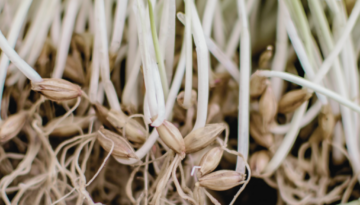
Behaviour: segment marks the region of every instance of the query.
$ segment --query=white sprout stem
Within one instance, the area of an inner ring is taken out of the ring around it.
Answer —
[[[354,26],[359,16],[360,12],[360,1],[356,1],[356,2],[350,15],[347,22],[343,33],[341,37],[336,44],[329,55],[328,55],[323,63],[319,69],[319,71],[314,82],[318,82],[323,78],[324,78],[327,73],[333,64],[334,61],[341,51],[343,46],[345,45],[345,43],[349,37]]]
[[[108,48],[108,43],[106,31],[105,14],[104,1],[100,0],[95,0],[95,29],[100,31],[96,34],[99,34],[100,48],[100,72],[102,80],[104,85],[106,96],[109,102],[111,108],[118,111],[121,111],[121,109],[119,101],[114,87],[110,79],[109,57]]]
[[[213,54],[215,58],[219,60],[219,61],[227,70],[234,79],[235,81],[239,83],[239,78],[240,74],[239,69],[238,69],[236,64],[221,50],[210,37],[206,36],[205,39],[206,39],[206,43],[210,52]],[[185,18],[183,13],[180,12],[177,14],[179,21],[185,25]]]
[[[304,39],[305,46],[306,48],[306,52],[308,56],[308,60],[307,61],[312,65],[314,65],[312,44],[311,32],[307,21],[305,12],[302,5],[300,1],[288,1],[292,6],[293,10],[295,13],[297,17],[298,22],[301,28],[300,32],[302,32],[302,36]],[[285,15],[288,16],[284,18],[292,19],[291,18],[291,17],[285,4],[283,0],[280,1],[284,3]],[[289,20],[286,22],[289,23]],[[299,61],[302,62],[302,60]]]
[[[196,48],[197,55],[198,73],[198,96],[197,115],[195,123],[193,130],[200,128],[205,126],[207,117],[208,106],[209,94],[209,56],[208,49],[206,44],[205,37],[197,11],[195,7],[194,2],[191,1],[192,6],[192,10],[191,14],[192,18],[192,31]]]
[[[204,32],[205,36],[206,36],[210,37],[213,24],[214,15],[216,6],[218,2],[218,0],[211,0],[213,1],[208,1],[206,4],[202,20],[202,25]]]
[[[221,12],[221,4],[218,0],[215,10],[214,23],[213,29],[214,39],[218,46],[222,49],[224,48],[225,44],[225,39],[224,26],[224,22],[223,16]]]
[[[154,47],[152,40],[152,35],[150,31],[150,23],[148,18],[145,18],[145,9],[142,1],[137,0],[137,5],[134,5],[135,12],[139,12],[136,17],[138,29],[139,47],[141,54],[143,65],[145,84],[149,105],[151,116],[151,118],[156,118],[152,125],[153,126],[160,126],[165,118],[164,112],[165,108],[164,97],[164,93],[162,87],[161,81],[158,81],[160,78],[156,62]]]
[[[57,5],[54,11],[54,16],[53,21],[51,25],[51,29],[50,34],[53,45],[56,47],[58,46],[59,38],[60,40],[61,26],[61,9],[60,2],[57,2]]]
[[[146,91],[144,95],[143,105],[143,109],[145,121],[146,124],[150,124],[152,123],[151,119],[151,115],[148,102],[147,101]]]
[[[308,56],[312,55],[312,52],[310,53],[306,53],[310,51],[312,51],[312,49],[308,49],[305,52],[305,48],[298,34],[295,26],[292,20],[288,10],[285,4],[280,1],[279,4],[282,4],[283,11],[284,13],[285,19],[287,19],[286,24],[286,29],[294,49],[299,59],[303,69],[309,79],[312,80],[315,78],[315,72]],[[317,95],[319,100],[324,104],[328,104],[326,97],[321,95]],[[306,27],[308,26],[303,26]]]
[[[262,70],[264,71],[257,71],[256,74],[261,76],[270,77],[278,77],[293,83],[297,84],[315,91],[320,93],[326,96],[355,111],[359,113],[360,113],[360,106],[344,97],[336,93],[317,84],[302,78],[285,72],[273,71],[268,71]]]
[[[68,54],[71,39],[74,28],[74,27],[76,16],[78,12],[80,4],[80,0],[71,0],[73,1],[69,1],[66,10],[63,22],[62,23],[61,33],[60,40],[58,44],[58,48],[56,57],[54,70],[52,76],[54,78],[61,78],[63,74],[63,72],[65,68],[66,61]]]
[[[342,48],[346,42],[349,35],[351,31],[360,12],[360,3],[358,0],[354,7],[341,37],[337,43],[335,47],[333,41],[329,27],[323,10],[319,1],[311,1],[310,6],[317,17],[316,20],[319,21],[319,26],[321,29],[321,34],[324,38],[324,43],[326,43],[328,48],[331,52],[323,63],[316,77],[318,81],[314,82],[319,82],[326,74],[329,70],[331,65],[327,64],[329,61],[334,62],[333,70],[332,70],[336,85],[336,90],[341,94],[342,98],[348,101],[348,89],[346,85],[342,69],[341,68],[339,60],[337,56],[341,52]],[[349,152],[350,160],[352,161],[354,172],[358,172],[360,169],[360,152],[357,138],[353,120],[353,116],[348,108],[344,106],[340,106],[342,117],[342,121],[345,133],[345,138],[347,146]]]
[[[161,32],[165,29],[167,30],[166,35],[166,44],[165,48],[163,47],[160,48],[161,50],[164,54],[165,64],[168,82],[168,85],[170,85],[173,73],[174,50],[175,44],[175,36],[176,14],[176,7],[175,0],[166,0],[168,1],[164,1],[164,5],[163,9],[168,10],[166,13],[166,20],[164,14],[163,15],[161,19],[161,24],[159,37],[161,42],[162,38],[165,38],[163,33]],[[166,23],[164,22],[162,21],[166,21]]]
[[[276,37],[276,49],[271,67],[271,70],[280,71],[284,71],[286,66],[287,60],[286,55],[287,57],[288,42],[287,31],[286,33],[285,19],[283,7],[285,5],[281,4],[278,4],[277,24]],[[271,85],[273,89],[274,95],[277,100],[280,100],[280,98],[282,94],[284,83],[282,79],[278,78],[272,78],[271,81]]]
[[[241,173],[245,173],[245,164],[248,159],[249,149],[249,88],[251,68],[251,43],[249,31],[247,14],[244,0],[237,0],[238,14],[241,20],[242,26],[241,38],[240,43],[240,74],[239,97],[239,101],[238,124],[238,144],[237,151],[243,155],[245,162],[241,157],[237,156],[236,171]]]
[[[233,55],[238,47],[240,39],[241,34],[242,26],[241,18],[239,17],[233,25],[234,25],[234,27],[231,32],[228,42],[226,43],[225,54],[232,59]],[[246,11],[247,15],[250,15],[253,9],[256,2],[257,1],[252,0],[248,0],[246,6]],[[224,67],[221,64],[216,67],[216,72],[224,71]]]
[[[136,88],[137,84],[138,81],[137,81],[139,74],[141,62],[140,50],[138,50],[130,75],[126,82],[122,95],[122,102],[124,106],[130,106],[132,103],[132,99],[134,99],[133,97],[137,95],[137,91],[138,89]]]
[[[151,115],[151,117],[153,117],[157,115],[157,104],[155,91],[155,87],[151,73],[152,70],[150,60],[148,45],[149,36],[147,36],[146,31],[151,30],[146,28],[144,16],[145,9],[142,1],[138,0],[136,0],[136,3],[134,0],[134,5],[133,5],[137,27],[139,43],[139,47],[142,60],[143,68],[143,73],[145,82],[147,102],[148,102]],[[151,40],[151,35],[150,38]]]
[[[28,12],[28,10],[32,2],[32,0],[25,0],[21,2],[21,4],[18,9],[13,20],[12,25],[8,34],[8,42],[9,46],[13,48],[15,45],[17,38],[18,40],[19,33],[25,19]],[[5,53],[2,53],[0,60],[0,109],[1,107],[2,97],[3,93],[6,76],[7,70],[9,63],[9,59]]]
[[[344,147],[344,144],[343,139],[345,138],[344,135],[344,131],[342,125],[340,121],[338,121],[335,125],[334,129],[333,142],[335,144],[339,145],[340,147]],[[334,163],[337,164],[338,164],[344,161],[345,159],[345,157],[342,152],[338,150],[339,149],[334,147],[332,150],[332,158]]]
[[[128,0],[117,0],[115,15],[114,27],[112,35],[112,38],[110,46],[110,51],[109,49],[110,54],[115,54],[118,50],[120,48],[122,39],[125,21],[127,12],[126,13],[127,8]]]
[[[158,112],[156,120],[151,125],[156,127],[161,125],[165,119],[165,97],[163,92],[163,88],[161,83],[159,83],[160,82],[161,82],[159,70],[158,69],[154,69],[152,74],[155,82],[158,82],[158,83],[155,83],[156,95],[158,106]]]
[[[192,14],[192,0],[185,0],[185,28],[186,56],[186,67],[185,82],[184,97],[183,106],[187,108],[189,108],[191,104],[191,93],[192,89],[193,63],[193,52],[192,37],[191,32],[192,34],[192,27],[191,22]]]
[[[46,17],[39,29],[39,31],[36,38],[33,43],[32,49],[27,58],[27,63],[30,65],[35,65],[36,62],[38,58],[39,57],[45,42],[47,38],[48,32],[51,26],[55,12],[54,12],[59,3],[58,1],[52,1],[52,3],[48,8],[45,14]]]
[[[153,43],[151,47],[153,47],[155,51],[155,54],[158,68],[157,72],[158,71],[162,87],[163,93],[166,99],[168,92],[169,88],[168,83],[167,76],[163,59],[163,55],[159,45],[159,42],[156,29],[156,25],[155,21],[154,12],[152,4],[150,0],[148,0],[148,11],[150,19],[150,24],[152,37]],[[155,83],[157,82],[156,80]]]
[[[234,79],[235,81],[239,83],[239,79],[240,73],[239,69],[238,69],[236,64],[231,60],[231,58],[226,55],[216,44],[211,38],[207,37],[206,38],[206,42],[209,50],[214,56],[226,69]]]
[[[300,129],[300,124],[308,104],[308,101],[306,101],[296,110],[292,119],[289,131],[286,134],[281,144],[277,149],[275,154],[274,154],[272,158],[265,168],[263,172],[263,173],[268,174],[270,174],[274,172],[281,164],[288,154],[294,143]]]
[[[128,9],[129,13],[128,22],[129,22],[128,29],[128,34],[127,32],[128,40],[128,46],[129,48],[127,53],[127,57],[125,71],[125,80],[126,82],[129,78],[131,71],[132,67],[133,69],[133,64],[137,54],[138,46],[138,37],[137,30],[136,15],[135,11],[132,10],[134,9]]]
[[[176,71],[169,93],[166,103],[166,114],[165,114],[168,119],[170,116],[178,94],[184,74],[185,68],[185,48],[184,41],[182,48],[181,54],[177,67]],[[119,163],[126,164],[134,164],[136,163],[145,156],[150,150],[158,138],[158,134],[156,130],[154,130],[146,141],[141,148],[137,150],[135,154],[139,159],[139,160],[135,159],[126,159],[114,157]]]
[[[100,61],[99,57],[100,53],[99,54],[100,46],[99,34],[96,34],[100,31],[96,30],[95,30],[93,48],[92,56],[91,69],[91,75],[89,89],[89,98],[91,102],[96,102],[97,97],[98,93],[99,78],[100,68]]]
[[[91,3],[93,2],[89,3],[88,18],[89,31],[92,33],[95,33],[95,16],[94,11],[95,11],[93,3]]]
[[[32,23],[32,24],[27,32],[25,39],[24,39],[20,48],[18,51],[20,57],[24,59],[25,59],[31,50],[34,42],[37,37],[38,33],[39,32],[44,20],[46,17],[45,16],[49,7],[49,3],[52,3],[52,1],[43,0],[40,5],[38,10],[35,12],[37,12]],[[11,64],[9,68],[10,70],[11,68]]]
[[[32,81],[37,82],[41,82],[42,80],[41,76],[29,65],[20,57],[8,42],[6,38],[4,36],[0,30],[0,47],[3,51],[17,68],[28,78]]]
[[[302,128],[307,125],[313,120],[315,119],[315,118],[319,113],[321,109],[322,105],[323,104],[319,101],[318,101],[313,105],[311,107],[304,115],[301,122],[300,123],[300,128]],[[289,124],[279,125],[277,125],[277,124],[271,127],[270,128],[270,132],[274,134],[286,134],[289,130],[291,127],[291,123],[287,123]]]
[[[349,98],[353,101],[358,103],[359,85],[359,74],[353,46],[352,38],[348,38],[346,42],[343,50],[341,53],[341,57],[344,70],[346,77],[345,79],[350,79],[346,81],[347,85],[346,87],[349,89]],[[340,2],[336,2],[332,0],[328,2],[331,9],[335,18],[334,17],[334,22],[333,31],[337,33],[340,37],[344,28],[343,28],[346,23],[347,16],[345,10],[344,12],[343,5],[339,6]],[[352,116],[351,122],[352,120],[353,125],[358,125],[359,115],[353,111],[351,118]],[[353,126],[353,130],[354,136],[358,136],[359,132],[358,126]],[[355,137],[356,141],[356,144],[359,144],[359,140],[358,137]],[[338,144],[341,146],[343,144]]]
[[[75,27],[74,31],[77,33],[81,33],[85,32],[85,28],[88,15],[89,9],[89,5],[91,2],[87,0],[83,0],[80,8],[79,13],[76,20]]]
[[[107,39],[110,39],[110,37],[112,29],[112,20],[113,20],[112,16],[113,0],[105,0],[105,1],[103,0],[104,4],[104,9],[105,19],[106,27],[105,27],[106,29]]]
[[[235,52],[239,42],[241,33],[241,20],[239,19],[234,23],[234,27],[231,33],[228,41],[226,45],[225,52],[226,55],[231,58],[234,53]],[[225,68],[221,65],[218,65],[215,70],[218,72],[224,71]]]

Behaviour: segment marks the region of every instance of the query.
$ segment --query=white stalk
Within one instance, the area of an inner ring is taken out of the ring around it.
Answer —
[[[185,3],[185,27],[186,57],[186,67],[185,84],[184,97],[183,106],[187,108],[189,108],[191,104],[191,96],[192,86],[193,66],[193,55],[192,34],[191,36],[192,30],[191,20],[192,16],[192,1],[194,0],[186,0]]]
[[[332,91],[317,84],[300,77],[285,72],[273,71],[268,71],[262,70],[264,71],[257,71],[257,74],[261,76],[272,77],[278,77],[293,83],[297,84],[315,91],[320,93],[326,96],[355,111],[359,113],[360,113],[360,106],[344,97]]]
[[[136,13],[132,10],[134,9],[129,9],[129,13],[128,22],[129,22],[128,27],[128,34],[127,32],[128,40],[128,44],[129,48],[127,54],[126,66],[125,75],[125,81],[127,81],[128,80],[137,54],[138,46],[138,36],[137,32]],[[135,2],[135,1],[136,0],[132,1]]]
[[[123,34],[125,21],[127,12],[126,13],[127,8],[128,0],[117,0],[115,15],[114,26],[113,32],[112,34],[112,38],[110,46],[110,51],[109,49],[110,54],[115,54],[118,50],[120,48]]]
[[[156,126],[154,127],[160,126],[165,119],[165,97],[163,92],[163,88],[161,83],[160,74],[158,69],[153,69],[153,73],[152,74],[155,82],[156,96],[157,101],[158,105],[158,112],[156,120],[152,123],[152,126]]]
[[[7,39],[8,43],[11,48],[14,48],[19,35],[20,30],[23,24],[27,14],[30,6],[32,2],[32,0],[26,0],[22,1],[17,11],[13,20],[12,25],[8,34],[8,38]],[[9,60],[8,56],[4,53],[1,54],[0,63],[0,109],[1,107],[2,97],[3,93],[6,76],[7,70],[9,64]]]
[[[104,2],[101,0],[95,0],[95,27],[98,31],[100,44],[100,70],[102,81],[104,85],[106,96],[109,102],[111,108],[118,111],[121,111],[121,109],[119,101],[114,87],[110,79],[109,57],[108,50],[108,43],[106,31],[105,13]]]
[[[88,15],[88,20],[89,30],[91,33],[95,33],[95,21],[94,8],[93,8],[94,6],[92,2],[90,2],[88,6],[89,6]]]
[[[145,33],[150,29],[146,29],[145,20],[145,9],[142,1],[138,0],[136,0],[133,5],[134,11],[134,16],[136,20],[137,30],[139,42],[139,47],[142,60],[143,68],[143,72],[145,83],[146,91],[146,95],[149,105],[150,112],[152,117],[157,115],[157,104],[155,91],[155,87],[151,73],[152,70],[151,65],[148,46],[149,36]],[[151,40],[151,35],[150,38]]]
[[[6,38],[4,36],[0,30],[0,47],[4,54],[6,54],[8,57],[17,68],[28,78],[32,81],[37,82],[41,82],[42,80],[41,76],[29,65],[20,57],[8,42]]]
[[[217,1],[217,5],[215,9],[214,24],[213,29],[214,39],[217,45],[222,49],[223,49],[225,45],[225,41],[224,24],[224,20],[221,11],[221,3]]]
[[[50,35],[53,45],[55,45],[56,49],[58,47],[58,43],[60,38],[61,28],[61,13],[62,7],[61,9],[61,4],[59,1],[58,4],[55,9],[54,12],[53,23],[52,21]]]
[[[237,83],[239,83],[239,79],[240,73],[239,69],[238,69],[236,64],[219,48],[211,38],[207,37],[206,38],[206,42],[209,50],[214,56],[225,68],[234,79]]]
[[[296,28],[292,20],[288,10],[285,4],[279,3],[283,5],[282,6],[285,18],[286,20],[287,18],[286,25],[286,29],[294,49],[298,57],[303,69],[307,76],[311,81],[314,80],[315,76],[315,72],[308,56],[312,54],[312,52],[311,53],[307,53],[307,51],[305,51],[305,48],[299,36],[298,35]],[[325,97],[321,95],[317,95],[318,99],[324,104],[328,104],[326,97]],[[306,50],[310,50],[312,51],[312,48],[310,49],[310,48]]]
[[[286,55],[287,57],[288,42],[287,31],[286,33],[285,18],[284,11],[282,7],[285,5],[281,4],[278,4],[277,23],[276,47],[276,51],[274,55],[273,61],[271,66],[271,70],[280,71],[284,71],[286,66],[287,60]],[[280,98],[282,94],[284,83],[282,79],[278,78],[272,78],[271,81],[271,85],[273,89],[274,95],[277,100],[280,100]]]
[[[241,21],[239,18],[235,23],[231,33],[228,41],[226,44],[225,53],[228,57],[232,58],[234,53],[236,50],[238,46],[240,38],[241,32]],[[215,72],[220,72],[224,71],[225,68],[221,65],[218,65],[215,70],[217,71]]]
[[[349,99],[358,103],[359,85],[359,74],[357,65],[357,61],[355,55],[352,37],[351,39],[351,35],[347,40],[344,47],[343,51],[341,53],[341,57],[344,70],[344,73],[347,74],[347,86],[349,89]],[[337,2],[333,0],[328,2],[334,17],[334,21],[333,32],[336,32],[340,37],[341,35],[347,20],[347,15],[344,6],[341,2]],[[343,144],[340,137],[342,136],[341,132],[337,131],[336,133],[334,130],[334,142],[337,141],[339,146],[343,146]],[[353,125],[358,125],[359,115],[353,112],[352,114],[351,112]],[[353,126],[354,130],[353,129],[354,136],[358,136],[359,132],[358,126]],[[334,157],[337,161],[344,156],[339,153],[332,153],[335,155]],[[356,138],[358,146],[359,145],[359,141],[358,137],[354,137]],[[340,139],[335,139],[339,137]]]
[[[289,131],[286,134],[281,144],[277,149],[275,154],[274,154],[272,158],[265,168],[263,172],[263,173],[267,175],[273,173],[281,164],[284,160],[288,154],[293,145],[298,134],[300,129],[300,123],[301,121],[308,104],[308,101],[306,101],[296,110],[292,119]]]
[[[181,54],[177,67],[175,75],[173,80],[172,83],[166,103],[166,107],[165,114],[168,119],[173,109],[181,84],[184,75],[185,67],[185,44],[183,43]],[[146,141],[141,148],[136,151],[136,154],[139,159],[142,159],[150,150],[151,149],[158,138],[158,134],[156,130],[154,130]],[[125,164],[134,164],[138,162],[140,160],[132,159],[115,158],[117,157],[114,158],[120,163]],[[147,114],[148,112],[147,110],[146,112],[146,107],[145,106],[144,110]]]
[[[342,125],[340,121],[338,121],[335,125],[334,129],[333,138],[333,143],[340,146],[340,147],[344,147],[344,139],[343,141],[344,137],[345,139],[344,132]],[[344,162],[345,158],[344,154],[336,148],[334,147],[332,150],[332,159],[334,164],[337,165],[342,164],[340,163]]]
[[[166,75],[168,82],[167,81],[168,86],[171,82],[171,81],[173,70],[174,47],[175,43],[175,31],[176,9],[175,0],[166,0],[168,1],[163,1],[163,9],[161,19],[159,34],[159,43],[160,51],[165,61],[165,65]]]
[[[89,6],[91,3],[91,2],[87,0],[83,0],[80,8],[79,13],[76,20],[75,27],[74,31],[77,33],[81,33],[85,32],[86,21],[87,21],[89,9],[90,9]]]
[[[50,5],[53,1],[42,0],[38,10],[37,9],[36,14],[32,23],[32,24],[27,32],[25,39],[24,39],[20,48],[18,51],[19,55],[22,59],[25,59],[28,55],[32,48],[34,42],[37,37],[38,34],[45,18],[47,18],[45,16]],[[12,66],[10,65],[9,70]]]
[[[235,25],[232,30],[228,41],[226,44],[225,53],[229,58],[232,58],[235,52],[238,47],[240,39],[242,27],[241,17],[239,17],[234,24]],[[246,11],[247,15],[250,15],[254,5],[255,5],[256,2],[253,0],[248,0],[246,6]],[[218,72],[224,71],[224,67],[222,65],[218,65],[215,70]]]
[[[165,118],[165,112],[164,93],[163,93],[161,81],[158,81],[160,78],[157,65],[155,58],[155,54],[154,47],[152,40],[152,35],[150,31],[150,25],[149,18],[145,19],[145,9],[142,0],[137,0],[137,4],[134,5],[134,11],[139,15],[136,15],[138,33],[139,41],[139,47],[141,54],[143,65],[143,70],[147,95],[151,116],[152,118],[156,118],[152,125],[153,126],[160,126]]]
[[[107,39],[110,39],[110,37],[112,29],[112,19],[113,21],[112,14],[113,0],[103,0],[104,4],[105,18],[106,25],[106,29]]]
[[[197,11],[193,2],[191,2],[192,6],[192,10],[191,14],[192,18],[192,31],[196,48],[197,55],[198,73],[198,95],[197,114],[196,121],[193,130],[203,127],[206,123],[207,113],[208,109],[209,91],[209,56],[208,49],[206,43],[205,38]]]
[[[219,61],[227,70],[234,79],[235,81],[239,83],[239,78],[240,74],[239,69],[238,69],[236,64],[221,50],[210,37],[206,36],[206,43],[210,52],[214,55],[214,57],[218,59]],[[179,21],[185,25],[185,16],[183,13],[180,12],[177,14]]]
[[[61,78],[63,74],[63,72],[65,68],[66,60],[68,55],[70,43],[74,27],[76,17],[81,2],[80,1],[82,0],[71,0],[73,1],[69,1],[66,10],[63,22],[62,23],[61,34],[56,57],[54,70],[52,76],[54,78]]]
[[[122,97],[122,102],[125,107],[128,106],[133,105],[132,101],[137,95],[137,81],[139,74],[141,62],[141,58],[140,51],[138,50],[130,75],[127,81],[123,90]]]
[[[213,1],[208,1],[206,4],[203,17],[202,20],[202,25],[204,32],[205,36],[206,36],[210,37],[213,24],[214,15],[216,6],[217,6],[218,0],[211,0]]]
[[[347,39],[351,31],[356,19],[360,12],[360,5],[359,1],[357,1],[346,25],[343,34],[337,43],[335,47],[327,21],[324,13],[322,9],[319,0],[315,1],[310,1],[310,7],[316,16],[315,19],[319,21],[319,25],[321,29],[321,35],[323,35],[325,42],[327,46],[331,52],[323,63],[316,77],[317,77],[315,82],[319,82],[326,74],[328,70],[329,71],[331,64],[327,64],[329,61],[334,62],[332,73],[335,79],[336,87],[335,85],[336,91],[340,93],[343,99],[348,100],[348,89],[345,82],[343,71],[337,56],[341,51],[344,44],[346,44]],[[344,106],[340,106],[342,117],[342,121],[345,133],[346,142],[349,153],[350,159],[352,162],[354,171],[357,172],[360,170],[360,152],[355,130],[353,117],[349,109]],[[332,59],[328,60],[330,56]]]
[[[241,31],[240,50],[240,74],[239,97],[239,101],[238,124],[238,144],[237,151],[242,154],[246,162],[248,160],[249,148],[249,90],[251,67],[251,43],[249,31],[248,21],[246,9],[244,0],[237,0],[238,14],[240,17],[242,25]],[[245,173],[245,163],[243,159],[238,156],[237,158],[236,171],[241,173]]]
[[[143,109],[145,121],[146,124],[151,124],[152,120],[151,122],[151,115],[148,102],[147,99],[146,93],[145,93],[143,101]]]
[[[360,1],[356,1],[356,2],[350,15],[346,24],[345,28],[341,37],[336,44],[329,55],[328,55],[323,63],[319,69],[315,82],[319,82],[327,73],[330,69],[333,64],[334,61],[341,51],[350,34],[359,16],[360,12]]]
[[[92,56],[91,69],[91,75],[89,89],[89,97],[91,102],[96,102],[98,90],[99,83],[100,63],[100,55],[99,51],[100,49],[100,41],[99,31],[97,30],[95,30],[93,48]]]
[[[309,124],[309,123],[317,117],[321,109],[322,105],[323,104],[319,101],[315,101],[317,102],[309,108],[307,112],[304,115],[301,122],[300,123],[300,128],[302,128]],[[291,123],[289,123],[287,124],[279,125],[277,124],[273,126],[270,128],[270,132],[274,134],[285,134],[289,131],[291,127]]]
[[[56,0],[57,1],[51,1],[51,6],[50,4],[45,14],[46,17],[39,29],[39,31],[33,43],[32,49],[27,58],[27,63],[34,66],[41,52],[47,38],[48,32],[51,26],[55,12],[56,8],[59,4],[60,3]]]

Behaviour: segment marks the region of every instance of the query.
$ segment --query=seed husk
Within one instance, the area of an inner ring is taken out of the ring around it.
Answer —
[[[60,122],[56,127],[50,134],[51,136],[62,137],[68,137],[73,136],[79,133],[79,128],[84,129],[89,126],[89,122],[90,118],[88,117],[86,118],[82,117],[74,116],[72,120],[68,119],[66,119]],[[48,122],[44,128],[45,131],[52,129],[54,125],[58,123],[58,122],[62,117],[52,119],[49,123]]]
[[[319,126],[323,135],[324,139],[328,139],[330,138],[335,126],[335,121],[336,123],[335,117],[332,112],[331,107],[328,103],[327,105],[322,106],[321,110],[319,114],[318,119]]]
[[[250,97],[252,98],[256,98],[260,97],[265,90],[268,84],[268,82],[267,78],[262,76],[256,75],[252,75],[250,79]]]
[[[80,60],[75,58],[74,56],[68,56],[65,67],[64,71],[63,76],[77,83],[82,84],[85,82],[85,75],[84,73],[82,64]]]
[[[157,133],[158,131],[159,136],[167,146],[176,152],[180,154],[184,154],[186,148],[184,140],[178,128],[176,127],[170,122],[166,120],[160,125],[161,126],[156,127]]]
[[[273,55],[273,48],[270,44],[269,46],[267,46],[266,50],[262,52],[262,53],[259,59],[259,68],[264,69],[268,69],[269,67],[270,61]]]
[[[53,101],[63,101],[73,99],[78,97],[82,95],[82,92],[81,87],[68,81],[62,79],[48,78],[43,78],[43,81],[39,82],[31,82],[31,89],[39,92],[43,95],[49,99]]]
[[[276,100],[271,86],[269,85],[264,92],[260,98],[259,105],[259,113],[261,114],[263,121],[263,126],[266,127],[273,121],[277,113],[277,102]]]
[[[108,112],[109,114],[109,109],[108,109],[99,103],[97,102],[93,104],[92,105],[96,113],[96,115],[99,121],[104,125],[109,128],[113,128],[115,129],[111,123],[107,120]]]
[[[270,160],[270,156],[269,152],[265,150],[261,150],[261,151],[256,152],[250,157],[249,164],[251,169],[253,173],[260,174],[265,168]]]
[[[139,143],[143,143],[146,139],[147,134],[145,128],[138,122],[134,119],[130,118],[122,112],[121,112],[111,109],[107,114],[106,120],[120,133],[124,134],[124,126],[125,128],[125,137],[131,141],[134,142]]]
[[[193,191],[194,195],[194,200],[200,205],[205,204],[205,197],[203,189],[203,187],[200,187],[199,183],[198,182],[195,184],[194,193]]]
[[[250,134],[256,143],[264,147],[268,148],[273,144],[274,140],[274,138],[272,134],[270,133],[261,133],[256,125],[250,123],[250,127],[249,128]]]
[[[6,142],[10,140],[18,134],[21,130],[25,124],[28,116],[28,113],[25,111],[21,111],[11,116],[10,117],[6,119],[0,127],[0,142]]]
[[[219,163],[222,157],[223,153],[223,149],[220,147],[215,147],[213,148],[203,155],[200,161],[200,167],[201,167],[198,173],[200,173],[200,176],[203,176],[215,170]]]
[[[189,108],[185,106],[184,105],[184,97],[185,93],[186,92],[182,91],[178,94],[177,98],[177,102],[182,108],[187,109]],[[190,106],[194,105],[195,103],[196,105],[197,94],[195,90],[191,90],[191,104]]]
[[[295,111],[298,107],[300,107],[302,103],[306,101],[312,97],[312,93],[310,93],[305,89],[296,89],[298,90],[293,90],[288,92],[280,99],[278,107],[278,112],[281,113],[285,114],[288,113]]]
[[[245,178],[245,175],[241,173],[235,171],[229,170],[220,170],[222,171],[217,171],[204,176],[199,179],[199,185],[206,188],[217,191],[222,191],[227,190],[243,183]]]
[[[318,143],[324,139],[323,137],[321,128],[318,126],[313,132],[310,137],[308,141],[311,143]]]
[[[224,123],[217,123],[213,124],[208,124],[191,132],[184,138],[186,150],[186,153],[191,153],[196,152],[204,148],[212,143],[220,133],[224,131],[226,126]]]
[[[97,139],[100,145],[102,146],[105,151],[110,152],[112,145],[112,141],[114,144],[114,148],[111,154],[116,157],[123,158],[132,158],[139,159],[136,155],[134,150],[128,141],[123,137],[113,132],[108,130],[103,127],[100,127],[99,132],[97,136]]]

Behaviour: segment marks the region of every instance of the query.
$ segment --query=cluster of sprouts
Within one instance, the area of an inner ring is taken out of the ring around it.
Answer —
[[[348,0],[304,0],[116,0],[0,0],[0,204],[132,204],[236,204],[242,202],[250,204],[305,204],[358,203],[360,174],[359,106],[360,1]],[[253,197],[252,193],[277,193],[277,197],[264,194],[264,198]]]

